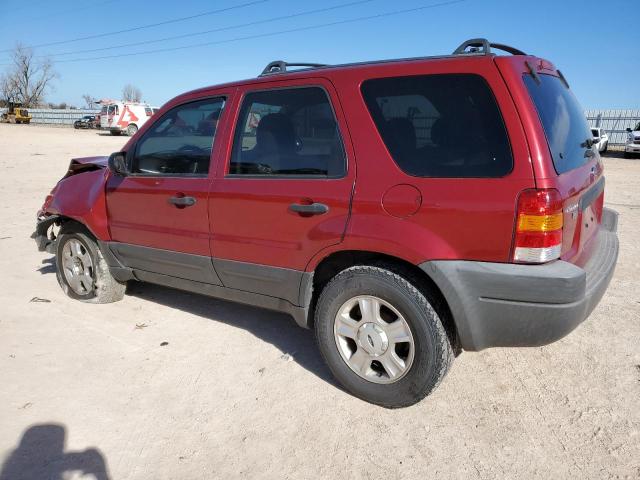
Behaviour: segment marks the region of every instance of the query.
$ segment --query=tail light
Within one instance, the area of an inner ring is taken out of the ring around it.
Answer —
[[[518,201],[513,254],[513,261],[521,263],[543,263],[559,258],[561,253],[563,220],[562,197],[556,189],[531,189],[521,192]]]

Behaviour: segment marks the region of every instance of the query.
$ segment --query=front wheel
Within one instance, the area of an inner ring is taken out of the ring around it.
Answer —
[[[373,266],[355,266],[341,272],[329,282],[320,296],[315,313],[316,336],[324,359],[335,376],[346,389],[363,400],[389,408],[405,407],[417,403],[434,390],[446,375],[454,356],[446,331],[439,316],[425,294],[405,277],[389,269]]]
[[[602,153],[606,153],[608,149],[608,142],[606,142],[602,151]]]
[[[72,226],[62,228],[57,240],[56,261],[56,273],[58,282],[66,295],[74,299],[94,303],[109,303],[117,301],[123,298],[126,288],[126,283],[118,282],[111,274],[97,243],[81,228]]]

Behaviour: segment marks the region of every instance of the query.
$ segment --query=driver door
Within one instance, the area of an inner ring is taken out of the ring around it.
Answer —
[[[126,152],[128,176],[111,175],[107,184],[106,198],[110,232],[113,242],[110,247],[123,263],[130,268],[210,283],[219,283],[211,265],[208,200],[210,177],[215,156],[215,136],[225,103],[224,97],[213,97],[181,104],[169,110],[154,122]]]

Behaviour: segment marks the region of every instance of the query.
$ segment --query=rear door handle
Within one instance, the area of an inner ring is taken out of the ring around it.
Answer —
[[[294,203],[289,206],[290,210],[294,212],[299,213],[311,215],[321,215],[326,213],[329,211],[329,207],[327,205],[320,203],[314,203],[306,205]]]
[[[169,203],[170,203],[178,207],[185,207],[192,206],[196,204],[196,200],[194,197],[186,196],[173,196],[168,199]]]

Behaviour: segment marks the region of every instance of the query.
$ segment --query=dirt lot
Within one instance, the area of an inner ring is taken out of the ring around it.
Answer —
[[[605,299],[586,323],[564,340],[540,349],[498,349],[461,355],[440,388],[420,405],[394,412],[367,404],[338,389],[323,365],[311,333],[295,326],[288,316],[149,285],[133,285],[123,301],[108,305],[88,305],[65,298],[56,282],[51,254],[39,253],[29,236],[34,228],[35,214],[46,194],[64,172],[71,157],[110,153],[119,149],[127,139],[88,131],[2,124],[0,130],[0,331],[0,460],[5,462],[0,479],[22,478],[19,473],[32,472],[24,478],[61,478],[57,472],[67,471],[67,478],[77,478],[83,472],[114,479],[282,478],[640,478],[640,160],[606,159],[608,205],[619,211],[620,256],[617,271]],[[31,301],[35,296],[49,302]]]

